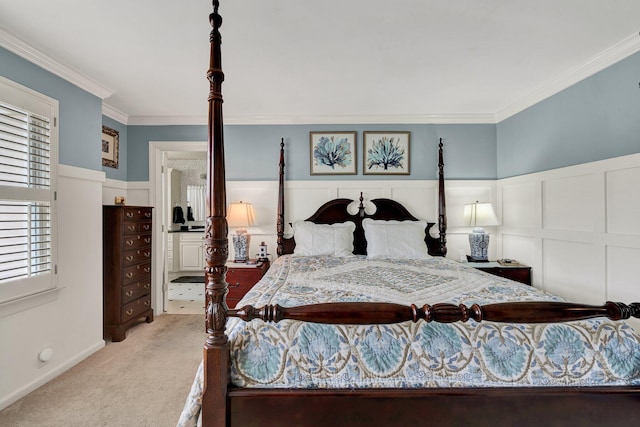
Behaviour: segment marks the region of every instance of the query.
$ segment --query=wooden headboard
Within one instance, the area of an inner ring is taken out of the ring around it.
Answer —
[[[348,208],[355,200],[344,198],[330,200],[317,209],[317,211],[305,220],[320,224],[331,224],[352,221],[356,226],[354,233],[354,254],[365,255],[367,245],[362,224],[362,219],[413,221],[418,221],[400,202],[385,198],[374,199],[370,201],[375,206],[375,211],[369,215],[365,210],[364,201],[361,193],[357,212],[353,214],[349,212]],[[442,152],[444,147],[440,139],[439,149],[439,237],[431,237],[430,230],[436,223],[428,222],[425,231],[425,242],[428,248],[428,253],[433,256],[446,256],[446,218],[444,194],[443,157]],[[295,236],[288,238],[284,236],[284,143],[282,139],[280,147],[280,162],[277,228],[277,255],[292,254],[295,247]]]

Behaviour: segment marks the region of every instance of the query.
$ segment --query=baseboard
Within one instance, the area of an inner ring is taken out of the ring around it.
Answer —
[[[0,401],[0,410],[5,408],[14,403],[23,397],[42,386],[76,365],[101,349],[105,346],[105,340],[100,340],[100,341],[53,370],[44,375],[14,392]]]

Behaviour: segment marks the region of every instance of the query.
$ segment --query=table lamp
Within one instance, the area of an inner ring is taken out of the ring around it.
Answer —
[[[477,201],[474,203],[464,205],[463,221],[465,226],[474,226],[473,231],[469,235],[469,240],[471,251],[469,261],[476,262],[488,261],[488,249],[490,237],[482,227],[489,226],[496,226],[501,224],[495,213],[491,203],[481,203]]]
[[[255,216],[252,204],[241,202],[231,203],[228,208],[227,221],[229,227],[237,227],[236,232],[232,237],[234,249],[234,262],[247,262],[249,258],[248,257],[250,241],[250,235],[247,231],[246,227],[255,225]]]

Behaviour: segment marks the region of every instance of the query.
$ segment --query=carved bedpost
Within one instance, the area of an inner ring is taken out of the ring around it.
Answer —
[[[284,254],[284,168],[285,164],[284,159],[284,138],[281,139],[280,148],[279,173],[278,200],[277,217],[277,255],[280,256]]]
[[[210,36],[210,63],[207,75],[210,85],[208,100],[209,111],[208,118],[208,147],[207,214],[205,236],[206,327],[207,338],[204,347],[204,387],[202,401],[202,417],[203,427],[226,427],[227,412],[226,414],[227,387],[229,380],[229,351],[228,338],[225,331],[228,314],[228,308],[225,301],[228,285],[225,278],[228,253],[228,228],[226,218],[226,198],[222,103],[222,83],[225,77],[221,67],[221,36],[219,30],[223,18],[218,14],[219,0],[213,0],[213,12],[209,16],[212,29]]]
[[[440,138],[439,147],[438,177],[439,181],[439,190],[438,219],[439,231],[440,251],[443,257],[445,257],[447,252],[446,239],[447,222],[446,211],[446,204],[444,180],[444,171],[443,148],[442,138]]]

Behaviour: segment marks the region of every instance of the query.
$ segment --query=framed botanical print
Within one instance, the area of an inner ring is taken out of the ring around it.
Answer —
[[[410,171],[409,166],[410,132],[376,132],[364,131],[364,158],[363,173],[373,175],[409,175]]]
[[[310,132],[310,175],[353,175],[357,173],[356,148],[356,131],[348,131],[346,132]]]
[[[102,165],[114,168],[118,168],[119,162],[119,132],[106,126],[102,126]]]

